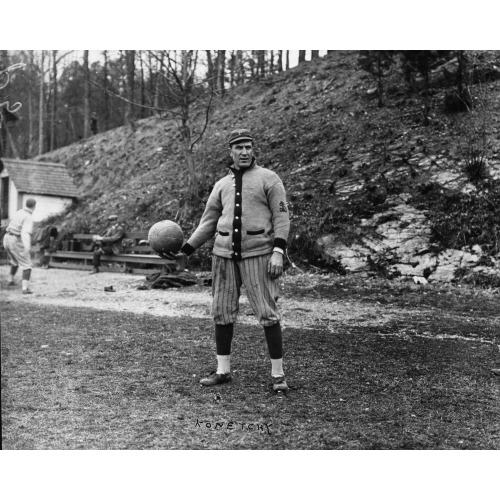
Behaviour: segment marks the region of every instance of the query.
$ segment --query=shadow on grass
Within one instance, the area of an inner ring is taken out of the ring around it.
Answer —
[[[173,319],[84,309],[31,306],[29,316],[18,303],[6,303],[2,313],[2,404],[4,449],[498,449],[500,445],[499,378],[491,375],[488,369],[499,362],[493,322],[485,343],[474,337],[474,327],[482,331],[489,325],[467,325],[470,341],[452,338],[438,339],[435,335],[452,331],[462,322],[458,316],[453,326],[447,318],[426,318],[411,325],[396,322],[376,328],[330,324],[328,330],[285,330],[286,367],[290,390],[284,399],[271,393],[270,368],[264,336],[258,326],[237,325],[233,353],[234,383],[207,389],[197,384],[200,377],[213,369],[215,361],[211,321],[186,318]]]

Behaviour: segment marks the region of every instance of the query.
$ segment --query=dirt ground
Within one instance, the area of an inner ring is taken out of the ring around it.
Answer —
[[[103,272],[92,275],[87,272],[75,270],[34,268],[31,280],[32,295],[26,296],[21,294],[21,287],[19,278],[15,287],[6,286],[8,266],[0,266],[1,293],[0,301],[20,301],[57,306],[74,307],[82,307],[99,310],[132,312],[138,314],[146,314],[169,317],[211,318],[211,287],[199,285],[180,288],[141,290],[137,288],[147,282],[143,276]],[[284,327],[303,328],[312,328],[320,324],[342,321],[343,323],[352,321],[359,325],[366,324],[383,324],[401,314],[401,309],[388,304],[363,304],[348,299],[342,301],[319,297],[311,297],[295,298],[293,291],[296,286],[303,285],[304,275],[287,275],[281,281],[283,296],[281,303]],[[242,292],[239,322],[246,324],[257,324],[243,289]],[[115,292],[105,292],[103,288],[113,286]]]

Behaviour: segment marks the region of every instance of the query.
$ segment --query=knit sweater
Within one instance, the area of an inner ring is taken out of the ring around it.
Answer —
[[[250,257],[271,253],[275,247],[285,250],[290,226],[285,190],[282,182],[278,175],[270,170],[257,165],[255,163],[250,168],[239,170],[232,167],[227,175],[216,183],[210,195],[203,215],[197,228],[181,250],[188,256],[215,235],[213,254],[217,256],[239,260]]]

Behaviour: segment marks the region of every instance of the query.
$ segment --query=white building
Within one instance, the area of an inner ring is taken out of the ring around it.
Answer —
[[[1,227],[5,227],[8,223],[10,216],[24,206],[27,198],[34,198],[37,202],[33,217],[34,222],[41,221],[49,216],[58,214],[64,211],[67,207],[72,205],[78,194],[75,184],[69,175],[65,165],[31,160],[23,160],[3,158],[0,165],[0,207]]]

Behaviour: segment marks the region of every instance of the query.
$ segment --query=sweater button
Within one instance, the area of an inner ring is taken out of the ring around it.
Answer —
[[[238,229],[235,229],[235,232],[238,232]]]
[[[236,203],[236,207],[239,207],[241,205],[237,204]]]

